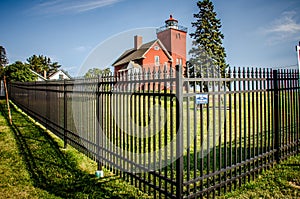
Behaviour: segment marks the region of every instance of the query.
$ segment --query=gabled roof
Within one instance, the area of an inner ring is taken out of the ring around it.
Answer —
[[[53,73],[48,76],[49,79],[56,74],[61,72],[62,73],[67,76],[67,77],[71,79],[70,75],[62,70],[59,70]]]
[[[133,48],[125,51],[112,65],[112,66],[116,66],[128,63],[131,61],[137,60],[141,59],[146,58],[145,56],[150,49],[157,43],[158,43],[169,59],[172,61],[172,57],[171,56],[162,43],[159,39],[156,39],[156,40],[143,44],[140,48],[136,49]]]
[[[117,71],[120,72],[129,71],[130,70],[141,69],[141,66],[139,64],[135,63],[132,61],[130,61],[126,67],[126,65],[119,70]]]
[[[48,79],[44,78],[44,77],[33,70],[32,69],[28,69],[39,78],[42,80],[46,81]]]

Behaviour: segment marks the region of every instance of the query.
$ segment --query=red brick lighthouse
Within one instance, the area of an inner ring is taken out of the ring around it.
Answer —
[[[165,21],[165,25],[161,27],[156,30],[157,38],[156,40],[147,43],[143,43],[143,37],[135,35],[134,39],[134,43],[133,48],[127,50],[112,64],[115,69],[115,75],[119,72],[138,72],[142,69],[151,70],[160,68],[161,69],[166,66],[170,68],[171,64],[174,69],[176,65],[186,66],[186,40],[187,28],[182,26],[178,25],[178,21],[171,16],[170,14],[170,18]]]
[[[170,18],[165,21],[165,26],[162,27],[157,29],[156,34],[157,32],[157,38],[161,41],[168,51],[172,57],[173,61],[173,65],[185,65],[186,61],[186,40],[187,28],[178,25],[178,21],[171,16],[170,14]]]

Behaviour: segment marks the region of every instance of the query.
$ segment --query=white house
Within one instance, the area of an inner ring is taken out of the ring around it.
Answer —
[[[61,70],[59,70],[55,72],[48,77],[49,80],[60,80],[67,79],[71,79],[71,78],[68,74]]]

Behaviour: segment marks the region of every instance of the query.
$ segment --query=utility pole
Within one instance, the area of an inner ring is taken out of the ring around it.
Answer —
[[[2,46],[0,46],[0,64],[2,72],[4,72],[4,67],[5,69],[6,64],[8,64],[8,60],[6,56],[6,52],[4,47]],[[10,108],[8,94],[6,79],[5,75],[5,73],[3,77],[5,92],[6,100],[8,111],[8,113],[10,125],[12,125],[12,118]]]

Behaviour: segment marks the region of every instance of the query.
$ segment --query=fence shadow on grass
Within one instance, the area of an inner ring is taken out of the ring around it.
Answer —
[[[136,190],[126,190],[126,185],[116,176],[110,176],[100,179],[95,178],[93,175],[80,169],[74,155],[60,149],[59,144],[46,132],[12,107],[13,124],[11,127],[14,133],[19,150],[19,152],[22,156],[35,187],[45,190],[56,196],[64,198],[132,198],[139,197]],[[7,116],[6,106],[2,103],[0,103],[0,111]]]

